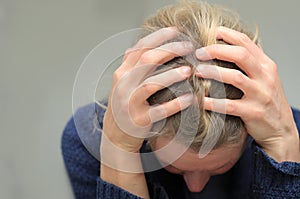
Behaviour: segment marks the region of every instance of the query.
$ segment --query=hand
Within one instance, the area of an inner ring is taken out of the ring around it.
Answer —
[[[109,98],[107,110],[104,117],[103,131],[100,149],[101,159],[100,175],[103,180],[116,185],[134,194],[143,198],[150,198],[149,195],[140,157],[138,153],[144,140],[148,135],[153,123],[167,117],[188,107],[193,101],[193,94],[186,94],[163,104],[155,106],[150,106],[147,101],[150,96],[156,92],[174,83],[187,79],[191,74],[191,70],[189,66],[184,66],[164,72],[160,74],[150,76],[156,67],[172,59],[177,56],[182,56],[194,51],[193,45],[189,42],[172,42],[165,44],[168,41],[177,37],[179,33],[176,28],[163,28],[149,35],[142,39],[131,49],[126,52],[121,66],[114,72],[113,85]]]
[[[234,86],[242,90],[244,94],[242,98],[237,100],[223,99],[215,99],[206,97],[204,103],[205,109],[227,114],[241,117],[245,125],[247,131],[262,148],[266,153],[279,162],[286,161],[300,161],[299,141],[299,137],[290,107],[286,99],[278,73],[276,64],[265,54],[261,48],[252,41],[244,34],[224,27],[220,27],[217,32],[216,38],[222,40],[231,45],[215,44],[195,51],[198,59],[203,60],[217,59],[232,62],[245,72],[245,74],[237,70],[224,68],[216,66],[204,65],[199,65],[197,75],[200,77],[214,79]]]
[[[164,104],[155,106],[151,106],[147,103],[147,99],[156,92],[174,83],[187,79],[191,74],[191,70],[189,66],[184,66],[164,72],[164,73],[153,76],[149,76],[158,66],[176,57],[185,55],[194,51],[193,45],[189,42],[174,42],[163,44],[172,39],[176,38],[179,34],[176,28],[163,28],[149,35],[142,39],[132,48],[126,52],[121,66],[116,70],[114,74],[112,90],[109,97],[108,107],[104,119],[104,133],[112,143],[121,149],[130,152],[138,152],[144,140],[148,135],[153,123],[169,116],[184,109],[190,105],[193,97],[192,94],[186,94]]]

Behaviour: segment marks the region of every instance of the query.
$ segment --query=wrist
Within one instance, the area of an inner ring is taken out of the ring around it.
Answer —
[[[135,179],[142,178],[144,177],[144,173],[132,173],[118,170],[104,164],[101,164],[100,167],[100,175],[101,179],[112,184],[122,187],[128,183],[130,179]]]
[[[102,136],[100,148],[100,153],[101,165],[105,165],[115,170],[121,171],[126,173],[144,173],[141,161],[140,153],[138,152],[130,152],[113,144],[107,137],[104,133]]]
[[[291,162],[300,162],[300,147],[299,136],[297,132],[297,135],[295,135],[283,138],[282,140],[267,147],[262,147],[263,150],[272,158],[279,163],[288,161]]]
[[[149,198],[149,195],[146,180],[143,171],[142,163],[141,158],[139,153],[135,153],[126,151],[113,144],[107,137],[103,132],[102,136],[100,148],[100,158],[101,162],[100,169],[100,175],[101,179],[109,183],[119,187],[133,194],[143,198]]]
[[[120,129],[114,124],[109,124],[113,126],[109,128],[108,129],[105,125],[103,131],[101,141],[101,145],[105,145],[105,146],[109,145],[113,145],[113,146],[118,148],[121,150],[133,153],[139,153],[139,151],[142,145],[144,140],[139,138],[133,137],[124,132]]]

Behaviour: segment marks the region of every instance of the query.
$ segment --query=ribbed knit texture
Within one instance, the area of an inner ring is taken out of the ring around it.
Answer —
[[[190,193],[184,183],[183,178],[179,175],[170,174],[163,169],[145,174],[147,181],[149,192],[152,199],[163,199],[174,198],[178,199],[191,198],[216,198],[220,199],[225,198],[236,199],[243,197],[247,194],[249,198],[261,198],[279,199],[294,198],[300,199],[300,164],[291,162],[278,163],[271,158],[253,142],[244,153],[240,161],[226,174],[212,177],[205,188],[201,193]],[[140,198],[112,184],[103,181],[99,178],[100,174],[100,162],[90,154],[82,143],[78,135],[73,118],[67,123],[62,136],[62,152],[66,168],[72,187],[74,194],[77,199],[91,199],[95,198],[102,199],[137,199]],[[295,120],[299,129],[300,119],[300,112],[293,110]],[[95,126],[86,127],[86,131],[93,131]],[[226,185],[230,185],[227,192],[222,190]],[[91,112],[86,111],[86,118],[91,117]],[[90,108],[84,107],[80,111],[83,113]]]
[[[260,198],[264,199],[269,198],[275,199],[290,198],[295,198],[300,199],[300,163],[286,162],[278,163],[271,158],[260,148],[253,144],[254,151],[253,156],[254,161],[253,178],[253,182],[252,186],[253,198]]]
[[[63,156],[64,160],[73,190],[74,194],[77,199],[83,199],[96,198],[96,191],[97,181],[96,183],[97,178],[100,174],[100,164],[98,160],[91,156],[82,143],[77,133],[73,119],[71,119],[68,123],[64,131],[62,138],[62,148]]]
[[[97,192],[97,198],[114,199],[120,198],[121,199],[142,199],[139,197],[135,196],[128,192],[118,187],[104,181],[99,178],[98,177],[97,183],[98,181]]]

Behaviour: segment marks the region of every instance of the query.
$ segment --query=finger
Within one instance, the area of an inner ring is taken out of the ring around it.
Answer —
[[[157,48],[148,51],[143,54],[137,64],[138,66],[143,65],[151,65],[155,66],[160,65],[176,57],[185,55],[195,50],[192,43],[187,41],[183,41],[185,42],[173,42],[165,44]]]
[[[261,69],[260,65],[257,60],[246,48],[239,46],[233,46],[221,44],[215,44],[196,50],[196,57],[201,60],[206,60],[217,59],[235,63],[238,67],[244,71],[250,78],[254,76],[260,75],[261,71]]]
[[[146,48],[154,48],[171,39],[173,39],[179,35],[180,33],[176,27],[169,27],[165,28],[162,28],[150,34],[139,40],[135,46],[134,47],[135,49]]]
[[[179,82],[184,80],[188,78],[191,74],[191,68],[188,66],[183,66],[183,67],[172,69],[163,73],[153,76],[152,76],[145,80],[142,84],[135,92],[133,97],[134,103],[140,104],[145,102],[145,100],[158,91],[164,88],[166,88],[175,83],[175,82]]]
[[[208,97],[204,97],[204,109],[220,113],[225,114],[242,117],[244,116],[244,113],[242,112],[243,108],[242,100],[221,99],[212,98]]]
[[[133,67],[139,59],[142,54],[146,51],[150,49],[155,48],[161,45],[167,41],[175,38],[180,34],[176,27],[169,27],[167,28],[163,28],[156,31],[139,40],[136,45],[132,48],[128,49],[125,53],[124,57],[124,61],[122,65],[127,68]]]
[[[261,50],[249,37],[245,34],[229,28],[222,26],[218,28],[217,33],[217,39],[225,41],[227,43],[232,45],[241,46],[249,50],[255,57],[260,56],[262,51]]]
[[[151,120],[153,123],[161,120],[175,114],[176,113],[180,111],[185,109],[192,104],[194,98],[193,94],[191,94],[190,93],[178,97],[175,99],[160,105],[156,106],[152,106],[149,111],[149,116]]]
[[[122,62],[126,62],[125,61],[128,57],[130,53],[132,53],[136,51],[136,49],[130,48],[128,48],[125,52],[123,56]]]
[[[240,71],[235,69],[231,69],[225,68],[219,66],[211,65],[205,65],[201,64],[196,67],[195,74],[198,77],[209,79],[213,79],[223,83],[230,84],[243,91],[244,94],[251,92],[251,86],[252,84],[251,79],[244,74]]]
[[[194,51],[194,48],[191,42],[171,42],[173,43],[168,43],[163,45],[158,48],[153,49],[148,51],[141,56],[140,59],[136,65],[138,67],[132,68],[130,71],[132,77],[140,83],[160,65],[168,61],[173,59],[174,57],[181,56],[185,55]]]

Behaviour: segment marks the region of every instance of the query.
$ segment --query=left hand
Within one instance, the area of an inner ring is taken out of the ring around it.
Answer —
[[[223,99],[217,99],[205,97],[204,105],[205,109],[222,113],[241,117],[245,125],[247,131],[269,156],[279,162],[288,161],[300,162],[299,137],[297,128],[293,118],[292,112],[285,96],[282,84],[279,77],[276,64],[265,54],[261,48],[252,41],[244,34],[228,28],[220,27],[217,32],[216,38],[222,40],[231,45],[216,44],[208,46],[196,51],[196,57],[200,60],[207,60],[216,59],[233,62],[245,72],[245,74],[238,70],[225,68],[216,66],[204,65],[198,67],[197,75],[204,78],[213,79],[232,85],[242,90],[244,94],[242,98],[237,100]]]

